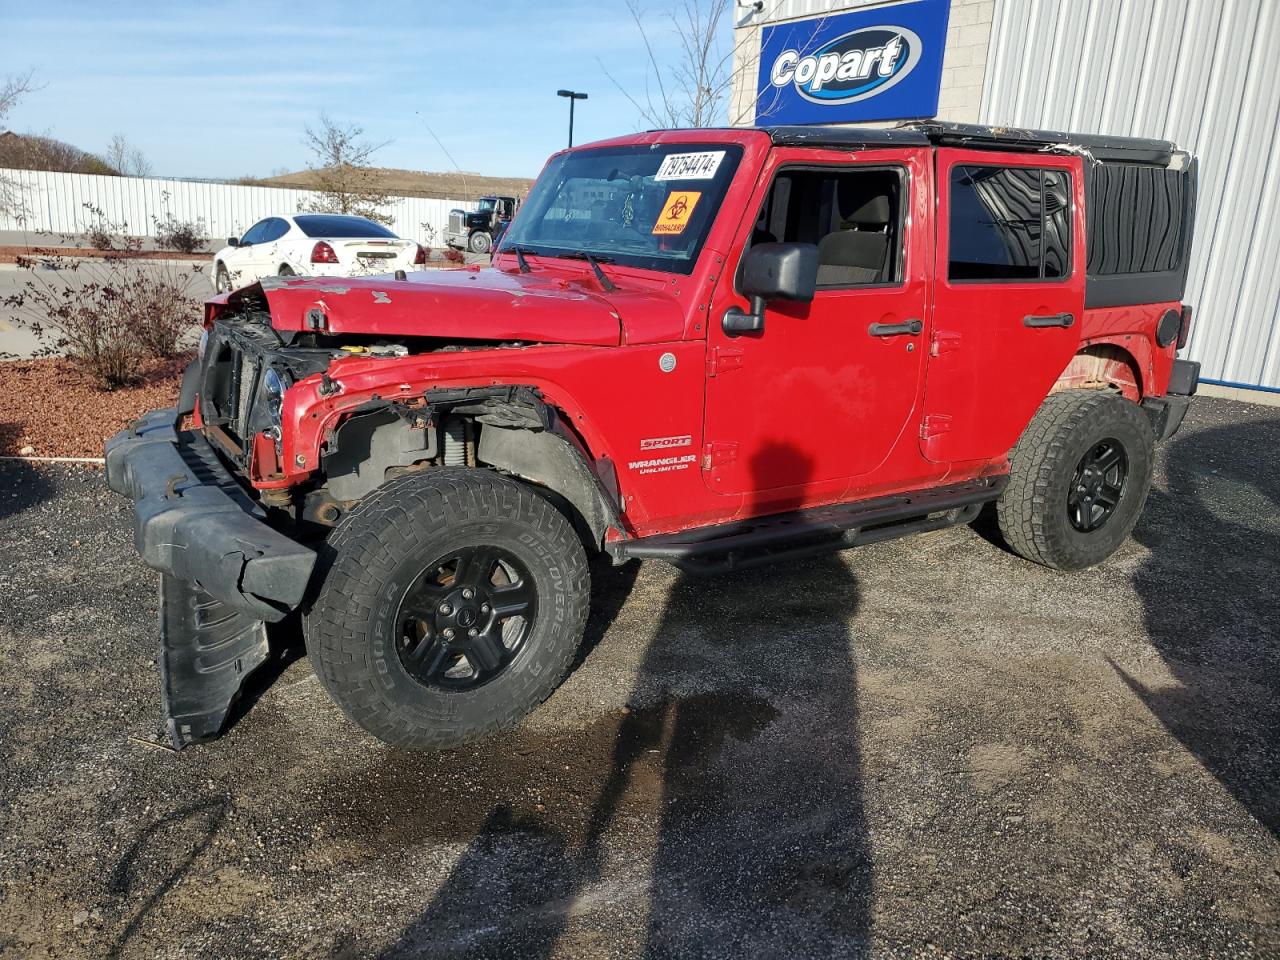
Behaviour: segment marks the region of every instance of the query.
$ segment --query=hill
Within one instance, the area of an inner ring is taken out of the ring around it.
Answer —
[[[394,195],[470,200],[486,194],[492,194],[524,197],[533,183],[531,178],[482,176],[474,173],[438,173],[386,168],[377,169],[385,190]],[[273,177],[246,179],[242,183],[258,185],[310,189],[316,185],[313,171],[300,171]]]
[[[120,172],[95,155],[67,143],[45,136],[4,131],[0,136],[0,168],[96,174],[119,176]]]

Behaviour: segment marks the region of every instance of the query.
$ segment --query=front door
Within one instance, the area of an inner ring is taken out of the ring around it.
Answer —
[[[776,149],[753,203],[754,223],[744,227],[743,249],[756,242],[816,243],[819,253],[818,290],[812,303],[769,303],[762,332],[731,337],[719,323],[726,307],[747,304],[728,282],[722,284],[709,315],[707,396],[702,469],[711,490],[728,495],[802,488],[829,496],[881,466],[916,416],[927,336],[928,152],[921,150],[874,151],[857,160],[822,150]],[[768,494],[758,500],[781,500]]]
[[[938,205],[933,334],[931,342],[920,450],[935,463],[999,458],[1010,450],[1080,345],[1085,280],[1084,195],[1079,157],[942,149],[937,152]]]

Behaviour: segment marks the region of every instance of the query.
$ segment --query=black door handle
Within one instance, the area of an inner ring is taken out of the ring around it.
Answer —
[[[873,323],[869,325],[868,331],[871,336],[886,337],[901,335],[919,335],[924,327],[920,319],[912,319],[899,323]]]
[[[1074,321],[1073,313],[1066,312],[1052,315],[1028,315],[1024,317],[1024,326],[1031,328],[1057,327],[1066,328],[1071,327]]]

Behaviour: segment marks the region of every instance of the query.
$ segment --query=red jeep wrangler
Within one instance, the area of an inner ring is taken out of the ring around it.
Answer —
[[[136,501],[137,547],[162,576],[162,677],[167,725],[175,746],[217,734],[244,676],[268,657],[267,626],[299,610],[307,648],[322,684],[355,722],[388,743],[418,748],[447,746],[515,724],[558,686],[574,658],[589,607],[589,556],[661,558],[693,572],[723,571],[964,523],[993,501],[1006,542],[1024,558],[1069,571],[1103,561],[1131,532],[1151,485],[1154,442],[1177,430],[1197,385],[1198,365],[1174,358],[1189,333],[1185,289],[1195,190],[1195,160],[1167,142],[925,123],[890,130],[810,127],[650,132],[572,149],[552,157],[488,267],[361,279],[275,278],[209,301],[198,360],[187,370],[177,408],[152,412],[107,444],[108,483]]]

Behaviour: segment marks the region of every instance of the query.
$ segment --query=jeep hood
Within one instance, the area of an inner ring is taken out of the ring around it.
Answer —
[[[461,341],[514,341],[605,346],[679,337],[683,326],[678,303],[673,298],[646,292],[619,291],[610,297],[588,289],[595,282],[544,270],[528,275],[491,269],[420,270],[399,281],[389,276],[352,278],[304,277],[269,278],[220,299],[232,306],[250,299],[265,298],[276,330],[316,330],[322,315],[324,328],[330,334],[355,334],[390,337],[422,336]],[[634,335],[625,338],[621,304],[631,316]]]

